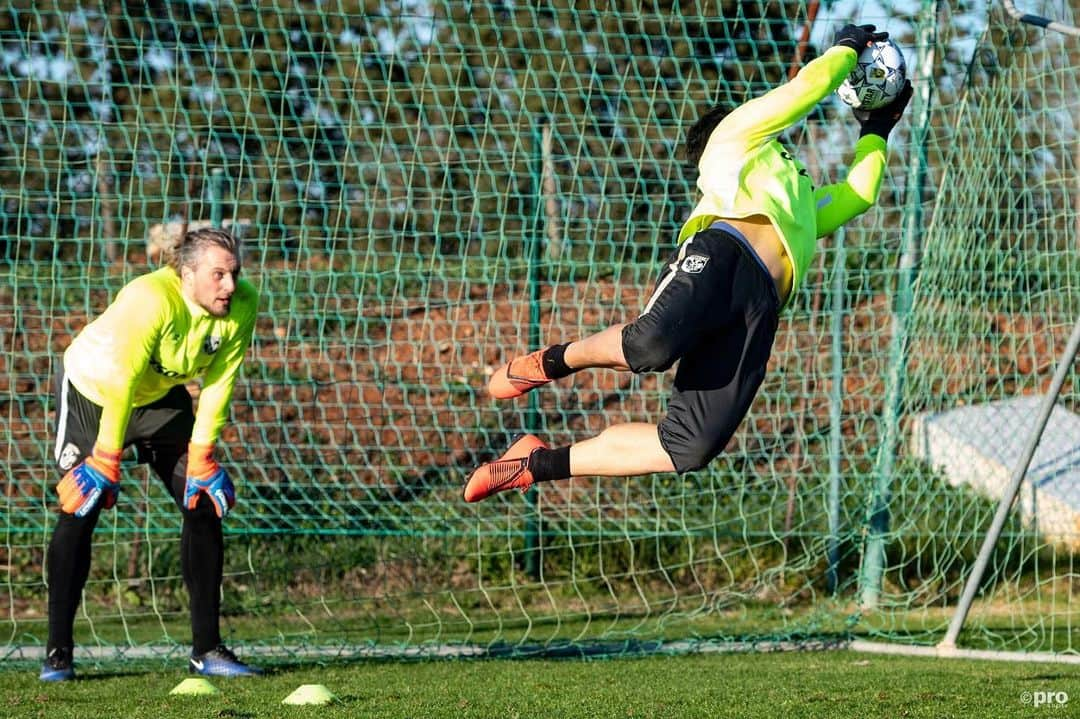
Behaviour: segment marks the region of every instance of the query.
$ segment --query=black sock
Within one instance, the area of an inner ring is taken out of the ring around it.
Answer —
[[[558,345],[553,345],[545,350],[542,356],[542,363],[544,371],[547,377],[553,380],[562,378],[570,375],[576,371],[567,366],[564,359],[564,354],[569,343]]]
[[[215,648],[222,642],[219,631],[220,600],[223,566],[224,547],[221,520],[207,507],[200,506],[196,511],[184,512],[181,534],[181,561],[183,578],[189,593],[193,644],[194,654],[202,654]],[[200,498],[200,504],[210,504],[205,498]]]
[[[57,648],[69,648],[73,646],[73,623],[91,565],[92,535],[101,510],[100,504],[86,516],[81,518],[61,511],[48,548],[47,555],[49,590],[48,595],[48,628],[47,651]]]
[[[535,451],[530,455],[528,466],[535,482],[551,481],[565,479],[571,477],[570,466],[570,446],[551,449],[542,448]]]
[[[216,515],[208,497],[200,496],[195,510],[186,509],[182,501],[186,483],[187,453],[182,453],[171,469],[170,485],[174,499],[182,514],[180,557],[182,578],[189,593],[193,654],[203,654],[214,649],[221,644],[220,625],[220,608],[224,558],[224,544],[222,522]],[[168,459],[154,468],[163,477],[169,476]]]

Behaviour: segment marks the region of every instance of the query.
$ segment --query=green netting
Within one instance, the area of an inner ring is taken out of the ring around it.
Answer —
[[[735,102],[781,83],[796,60],[820,52],[854,7],[821,7],[800,50],[809,9],[804,2],[392,2],[251,3],[154,1],[144,4],[12,0],[0,14],[0,381],[6,462],[3,544],[4,644],[33,647],[45,641],[43,553],[54,518],[50,383],[58,351],[130,279],[158,265],[161,245],[188,223],[226,224],[246,238],[245,268],[264,298],[256,336],[222,444],[241,500],[227,520],[226,639],[286,652],[326,645],[346,654],[382,649],[412,652],[459,644],[516,651],[629,651],[645,647],[866,635],[925,644],[941,638],[995,503],[914,455],[908,440],[922,415],[1043,392],[1080,307],[1076,225],[1078,53],[1075,41],[1007,21],[995,12],[885,3],[886,15],[859,15],[891,31],[906,52],[920,93],[895,138],[879,206],[827,241],[784,323],[762,392],[728,452],[705,472],[618,480],[580,479],[470,506],[459,497],[466,474],[527,428],[558,444],[585,438],[609,423],[659,419],[671,377],[586,372],[518,403],[495,404],[483,392],[487,376],[506,359],[540,342],[567,341],[637,315],[693,201],[695,175],[680,150],[685,128],[714,101]],[[179,519],[157,478],[129,463],[120,508],[103,516],[76,640],[109,656],[130,656],[133,645],[167,653],[188,642],[186,597],[179,574]],[[1074,526],[1050,536],[1019,514],[1009,524],[964,638],[970,646],[1076,652]],[[832,98],[788,137],[820,183],[840,178],[858,130],[845,107]],[[1073,9],[1060,0],[1027,10],[1074,23]],[[881,581],[864,566],[864,548],[881,539]],[[1079,411],[1075,372],[1058,405]],[[920,262],[902,271],[901,254],[914,248]]]

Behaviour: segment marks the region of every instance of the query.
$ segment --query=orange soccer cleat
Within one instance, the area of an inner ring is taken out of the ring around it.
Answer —
[[[534,478],[528,467],[529,457],[538,449],[547,448],[546,444],[534,435],[526,434],[514,442],[511,446],[499,459],[482,465],[470,475],[463,493],[466,502],[477,502],[496,493],[512,489],[526,490],[533,485]]]
[[[489,394],[496,399],[509,399],[521,396],[529,391],[552,381],[544,372],[542,359],[546,348],[515,358],[498,369],[490,379],[488,385]]]

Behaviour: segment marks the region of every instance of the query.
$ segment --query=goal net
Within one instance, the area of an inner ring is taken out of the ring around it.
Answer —
[[[579,478],[468,505],[460,497],[467,474],[530,430],[557,447],[589,437],[611,423],[660,419],[672,377],[589,370],[512,403],[495,403],[483,391],[489,374],[512,356],[548,343],[569,341],[638,315],[693,203],[696,177],[681,148],[687,127],[713,103],[737,103],[782,83],[793,67],[823,51],[857,8],[802,3],[341,1],[317,4],[131,3],[14,0],[0,18],[0,387],[6,456],[0,574],[7,655],[34,659],[46,636],[44,555],[56,514],[50,381],[68,341],[133,278],[160,265],[160,248],[195,223],[225,224],[245,238],[244,274],[261,289],[260,318],[219,451],[237,484],[239,505],[226,521],[225,641],[285,656],[311,651],[361,655],[596,653],[828,645],[860,636],[928,646],[940,639],[995,507],[994,484],[1009,458],[992,450],[1024,439],[1024,405],[1044,391],[1080,306],[1077,248],[1077,44],[986,9],[904,9],[855,18],[888,29],[907,55],[917,95],[893,138],[880,203],[821,246],[806,282],[785,314],[760,395],[727,451],[703,472],[618,479]],[[179,563],[179,515],[156,476],[126,460],[119,507],[102,515],[75,639],[83,650],[111,659],[183,652],[191,636]],[[1001,539],[963,640],[967,646],[1074,653],[1078,491],[1065,499],[1050,492],[1078,473],[1076,434],[1058,455],[1046,456]],[[859,130],[848,109],[832,97],[786,136],[819,184],[841,179]],[[1079,412],[1075,372],[1058,402],[1064,423]],[[1030,10],[1073,23],[1066,1]]]

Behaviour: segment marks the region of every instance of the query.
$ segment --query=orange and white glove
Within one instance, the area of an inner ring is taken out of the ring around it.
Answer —
[[[119,491],[121,450],[109,450],[95,443],[92,454],[69,471],[58,484],[57,489],[62,511],[80,517],[87,516],[99,502],[103,508],[108,509],[115,505]]]
[[[200,493],[204,493],[210,499],[219,518],[224,518],[236,503],[234,486],[224,469],[213,458],[213,445],[202,445],[189,442],[184,500],[184,506],[189,510],[194,510],[197,505]]]

